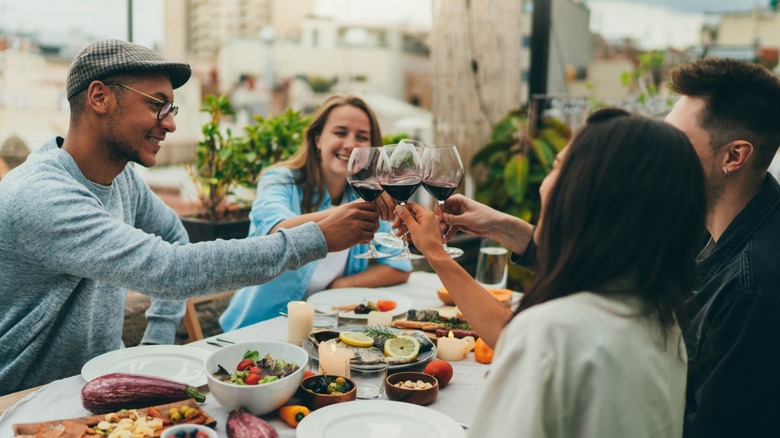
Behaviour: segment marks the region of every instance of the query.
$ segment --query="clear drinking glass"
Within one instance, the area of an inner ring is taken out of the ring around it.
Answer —
[[[423,172],[423,178],[422,185],[437,201],[442,209],[445,202],[455,191],[461,183],[464,177],[464,168],[459,154],[454,144],[445,144],[441,145],[427,145],[422,156]],[[445,241],[443,246],[448,255],[454,258],[464,255],[460,248],[448,247]]]
[[[356,384],[357,399],[373,399],[381,397],[384,392],[384,385],[387,375],[388,363],[380,363],[382,364],[362,365],[352,364],[350,367],[350,374],[349,378]]]
[[[379,179],[377,173],[379,158],[381,154],[381,147],[360,147],[352,150],[347,166],[346,177],[347,181],[350,185],[363,200],[367,202],[374,202],[381,194],[384,190],[379,183]],[[377,250],[373,239],[369,244],[369,250],[364,253],[353,256],[362,259],[375,259],[388,257],[392,255]]]
[[[492,288],[501,289],[506,288],[508,268],[508,250],[497,241],[487,238],[481,240],[475,280],[485,288]]]
[[[415,146],[407,143],[396,144],[383,146],[378,165],[378,172],[381,187],[397,202],[401,205],[405,205],[408,200],[422,183],[422,169],[420,157]],[[421,259],[425,257],[409,252],[408,241],[403,241],[403,252],[389,260],[406,260]]]

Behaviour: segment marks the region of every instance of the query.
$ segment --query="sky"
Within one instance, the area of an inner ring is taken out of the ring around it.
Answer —
[[[591,29],[609,39],[634,38],[644,49],[659,49],[668,46],[683,48],[697,43],[699,29],[704,20],[704,12],[713,12],[748,10],[757,4],[766,5],[770,0],[584,0],[591,11]],[[66,33],[74,29],[98,38],[127,38],[127,0],[0,0],[0,28],[5,30],[34,32],[44,30],[53,35]],[[414,0],[319,0],[316,11],[322,14],[337,14],[342,17],[347,15],[355,17],[363,16],[374,21],[379,16],[393,21],[424,22],[431,19],[429,2]],[[160,42],[163,32],[162,0],[133,0],[134,42],[153,47]]]

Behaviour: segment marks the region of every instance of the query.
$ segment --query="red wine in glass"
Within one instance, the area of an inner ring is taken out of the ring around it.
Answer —
[[[378,166],[379,182],[383,189],[400,205],[404,205],[421,184],[422,180],[422,168],[417,147],[423,143],[402,141],[397,144],[383,146]],[[408,260],[424,258],[424,256],[411,253],[408,248],[408,242],[404,240],[402,253],[389,259],[392,260]]]
[[[382,187],[378,184],[377,167],[381,152],[381,148],[377,147],[360,147],[352,150],[347,166],[346,177],[348,183],[363,200],[367,202],[373,202],[380,196],[383,191]],[[359,259],[378,259],[393,255],[376,250],[373,238],[369,243],[369,250],[364,253],[353,256]]]
[[[384,190],[379,184],[364,182],[351,182],[350,185],[362,199],[368,202],[374,202],[381,194]]]
[[[401,204],[405,204],[408,200],[421,184],[422,178],[420,175],[408,175],[406,176],[391,178],[380,182],[381,187],[395,200]]]
[[[439,201],[446,201],[455,191],[459,187],[459,183],[448,182],[432,181],[423,181],[422,184],[426,191]]]
[[[463,165],[455,145],[449,144],[430,145],[425,148],[422,158],[423,174],[423,187],[438,201],[440,208],[444,211],[444,202],[452,195],[462,182],[464,175]],[[442,247],[451,257],[458,257],[464,254],[461,249],[447,246],[446,240]]]

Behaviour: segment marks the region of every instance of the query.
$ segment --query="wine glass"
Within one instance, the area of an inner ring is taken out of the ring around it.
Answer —
[[[422,186],[437,200],[442,211],[444,202],[452,195],[462,182],[464,175],[464,168],[455,144],[444,144],[442,145],[427,145],[422,156],[423,174]],[[445,241],[443,247],[447,254],[454,258],[464,255],[460,248],[448,247]],[[444,235],[446,239],[446,230]]]
[[[346,175],[347,182],[364,201],[369,202],[374,202],[381,194],[383,190],[379,183],[377,172],[379,158],[381,154],[381,147],[359,147],[352,150],[347,166]],[[369,244],[369,250],[364,253],[353,256],[360,259],[373,259],[389,257],[392,255],[381,252],[376,249],[372,239]]]
[[[401,205],[405,205],[408,200],[421,184],[422,180],[422,169],[420,157],[414,145],[405,143],[383,146],[378,165],[378,174],[382,188],[397,202]],[[402,253],[389,260],[409,260],[425,258],[423,256],[411,253],[408,248],[408,242],[404,240]]]
[[[374,235],[374,240],[383,246],[390,248],[400,249],[404,247],[405,242],[394,234],[387,232],[379,232]],[[408,145],[412,146],[416,149],[418,156],[422,156],[425,145],[424,143],[418,140],[410,139],[403,139],[399,141],[398,145]]]

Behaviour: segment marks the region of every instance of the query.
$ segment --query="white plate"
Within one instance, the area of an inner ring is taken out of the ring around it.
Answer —
[[[86,381],[108,374],[119,372],[146,375],[166,378],[196,387],[208,384],[204,365],[211,352],[200,348],[175,345],[152,345],[126,348],[109,352],[91,359],[82,367],[81,374]]]
[[[410,299],[405,296],[398,293],[368,288],[341,288],[337,289],[328,290],[313,294],[307,300],[307,302],[317,304],[321,303],[333,306],[367,303],[368,301],[391,300],[396,302],[396,308],[386,313],[390,313],[393,317],[405,314],[412,308],[412,303]],[[341,311],[339,315],[341,318],[356,319],[368,319],[368,314],[356,314],[352,311],[346,312]]]
[[[459,438],[467,436],[460,425],[448,416],[432,409],[408,403],[382,400],[363,400],[334,404],[316,410],[301,420],[296,431],[297,438],[407,438],[411,437],[442,438]]]

